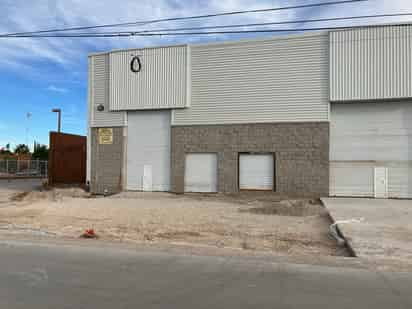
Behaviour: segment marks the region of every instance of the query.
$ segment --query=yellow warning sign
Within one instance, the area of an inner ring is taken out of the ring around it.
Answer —
[[[113,129],[111,128],[99,128],[98,130],[98,134],[99,144],[113,144]]]

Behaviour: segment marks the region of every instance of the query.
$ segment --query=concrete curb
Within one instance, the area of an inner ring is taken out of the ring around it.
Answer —
[[[349,252],[352,258],[353,257],[358,257],[358,256],[355,251],[349,240],[346,238],[341,229],[340,229],[338,224],[336,224],[336,228],[338,233],[340,237],[344,239],[346,248]],[[333,217],[328,209],[322,199],[321,200],[321,201],[327,211],[328,217],[334,224],[336,221]]]
[[[351,256],[354,257],[358,257],[355,251],[352,246],[350,241],[346,238],[341,230],[338,225],[339,224],[336,224],[336,228],[341,238],[342,237],[345,241],[345,246],[348,250]],[[333,220],[332,218],[333,222],[336,222]]]

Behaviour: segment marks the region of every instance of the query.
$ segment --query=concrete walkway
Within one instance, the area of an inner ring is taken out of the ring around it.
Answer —
[[[412,259],[412,200],[373,199],[357,198],[323,198],[322,200],[334,221],[341,221],[364,218],[361,222],[338,223],[338,227],[357,256],[378,261],[382,259],[397,262],[411,263]]]

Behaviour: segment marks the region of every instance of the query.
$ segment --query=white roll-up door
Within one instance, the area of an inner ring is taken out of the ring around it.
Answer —
[[[356,196],[377,197],[412,198],[412,102],[380,102],[378,103],[331,103],[330,146],[330,196]],[[375,175],[375,168],[383,168],[378,170]]]
[[[214,153],[193,153],[191,154],[186,154],[185,163],[184,186],[184,192],[217,192],[217,155]]]
[[[156,191],[170,191],[170,144],[171,124],[170,111],[148,111],[128,112],[127,116],[128,120],[127,153],[127,190]]]
[[[388,169],[388,196],[391,198],[412,198],[412,162],[403,162],[395,166],[390,166]]]
[[[274,158],[272,154],[240,154],[239,159],[239,188],[242,190],[273,190],[274,186]]]
[[[342,196],[365,197],[374,197],[374,163],[362,162],[331,162],[330,167],[330,196]]]

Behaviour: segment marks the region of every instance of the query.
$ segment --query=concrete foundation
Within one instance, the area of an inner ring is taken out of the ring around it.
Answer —
[[[357,257],[378,261],[382,261],[389,260],[394,263],[402,265],[406,261],[409,265],[412,258],[412,227],[410,223],[412,219],[412,201],[408,200],[384,199],[352,198],[322,198],[322,201],[341,232],[346,239],[347,244]]]
[[[171,142],[171,174],[172,192],[183,193],[184,187],[185,155],[189,153],[216,152],[218,156],[218,192],[233,193],[238,192],[238,155],[245,152],[260,153],[274,153],[276,158],[275,171],[275,192],[295,196],[328,196],[329,192],[329,122],[311,122],[309,123],[283,123],[261,124],[217,125],[177,126],[172,127]]]

